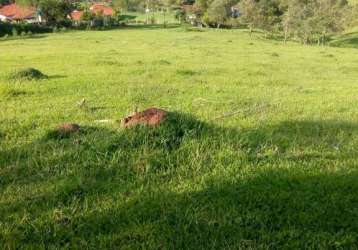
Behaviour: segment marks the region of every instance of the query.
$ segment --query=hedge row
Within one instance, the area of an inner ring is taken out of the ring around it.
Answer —
[[[37,24],[17,23],[8,23],[0,22],[0,37],[7,35],[11,36],[12,35],[18,35],[31,33],[33,34],[44,33],[48,33],[53,31],[54,30],[50,27],[46,26]]]

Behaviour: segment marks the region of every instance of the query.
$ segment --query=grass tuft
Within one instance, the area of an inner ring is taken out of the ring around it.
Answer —
[[[40,71],[36,69],[32,68],[21,68],[23,69],[18,69],[9,74],[8,79],[13,81],[30,80],[36,80],[45,79],[48,77]]]
[[[162,60],[153,61],[153,64],[160,65],[164,65],[162,66],[168,65],[172,65],[170,64],[172,63],[167,60],[162,59]]]
[[[188,32],[205,32],[205,30],[201,28],[189,26],[185,26],[187,27],[184,27],[183,31]]]
[[[3,85],[1,86],[0,87],[0,97],[7,98],[12,98],[20,96],[25,95],[28,93],[24,91],[13,87],[11,87],[8,85]]]
[[[325,56],[325,57],[332,58],[334,58],[334,55],[332,54],[328,54],[326,55]]]
[[[191,70],[185,69],[181,69],[176,71],[177,73],[178,74],[184,76],[192,76],[198,74],[198,72]]]

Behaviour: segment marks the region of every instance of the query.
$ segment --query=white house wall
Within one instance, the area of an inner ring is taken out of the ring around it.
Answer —
[[[2,15],[0,15],[0,21],[7,21],[8,19],[6,16]]]

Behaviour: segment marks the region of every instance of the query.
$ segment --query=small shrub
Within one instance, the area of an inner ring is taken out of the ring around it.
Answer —
[[[27,34],[28,36],[32,36],[34,34],[30,31],[28,31]]]
[[[153,64],[162,65],[168,65],[172,64],[168,61],[163,59],[162,60],[154,61]]]
[[[184,69],[181,70],[177,70],[177,74],[185,76],[192,76],[198,73],[192,70],[188,70]]]
[[[326,55],[325,56],[325,57],[332,58],[334,58],[334,55],[332,54],[328,54]]]
[[[9,80],[17,81],[18,80],[37,80],[47,78],[47,76],[40,71],[36,69],[32,68],[24,68],[26,69],[22,69],[16,70],[9,75]]]
[[[26,36],[26,32],[24,31],[23,31],[19,34],[22,36]]]
[[[12,31],[12,36],[18,36],[18,32],[16,28],[13,28]]]
[[[0,22],[0,37],[1,37],[7,34],[7,35],[12,36],[17,36],[23,32],[23,31],[28,33],[30,31],[34,34],[41,33],[45,33],[52,32],[52,28],[48,26],[36,24],[18,23],[8,23]]]

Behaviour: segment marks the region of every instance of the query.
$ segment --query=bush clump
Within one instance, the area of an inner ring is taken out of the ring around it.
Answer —
[[[44,25],[37,24],[19,23],[12,23],[0,22],[0,37],[2,37],[6,35],[9,36],[17,36],[21,34],[21,32],[25,32],[26,33],[30,32],[33,34],[48,33],[52,32],[52,31],[51,27]]]
[[[36,69],[32,68],[23,68],[25,69],[20,69],[16,70],[9,75],[9,80],[17,81],[18,80],[38,80],[47,78],[47,76],[40,71]]]

